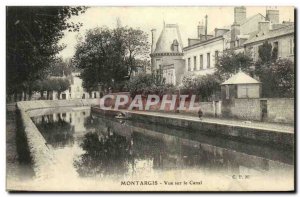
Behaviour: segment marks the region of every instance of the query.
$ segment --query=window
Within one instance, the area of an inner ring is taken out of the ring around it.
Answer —
[[[203,55],[200,55],[200,70],[204,69],[203,68]]]
[[[188,71],[192,71],[191,70],[190,58],[188,58]]]
[[[225,85],[226,91],[225,89],[226,93],[226,99],[229,99],[229,86],[227,85]]]
[[[207,53],[207,68],[210,68],[210,53]]]
[[[172,47],[173,51],[178,52],[178,45],[179,45],[177,40],[175,39],[173,42]]]
[[[197,65],[196,67],[197,63],[196,56],[194,56],[194,71],[197,70]]]
[[[219,63],[218,62],[219,51],[215,51],[215,64]]]

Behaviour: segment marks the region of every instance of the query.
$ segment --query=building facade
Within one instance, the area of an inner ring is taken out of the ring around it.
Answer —
[[[180,32],[177,24],[164,24],[163,29],[158,39],[156,41],[156,31],[154,28],[152,31],[152,38],[151,55],[150,53],[151,61],[151,71],[153,74],[162,76],[167,84],[177,85],[181,82],[182,76],[184,72],[183,47]]]
[[[247,40],[244,44],[244,46],[245,52],[252,56],[253,60],[254,61],[255,61],[259,60],[259,47],[265,42],[269,42],[272,46],[272,50],[276,50],[277,52],[277,58],[287,58],[293,60],[294,60],[295,47],[294,42],[294,32],[295,34],[294,28],[294,24],[283,22],[284,25],[276,28],[271,29],[272,27],[269,23],[263,24],[266,27],[261,27],[259,32]]]
[[[246,7],[234,7],[234,20],[232,25],[221,28],[215,28],[214,32],[207,33],[207,24],[208,16],[205,17],[205,25],[199,24],[197,28],[197,38],[193,39],[188,39],[188,46],[183,48],[185,64],[185,74],[205,75],[214,73],[215,69],[215,65],[218,58],[225,50],[232,50],[237,53],[247,53],[251,55],[254,61],[258,61],[258,48],[266,41],[270,42],[274,48],[278,49],[278,58],[287,58],[294,59],[294,22],[287,22],[279,23],[279,10],[266,10],[265,16],[259,13],[247,18],[246,11]]]
[[[81,78],[79,76],[80,73],[72,73],[71,76],[70,76],[64,78],[68,78],[70,82],[70,86],[69,89],[66,90],[60,94],[60,99],[58,93],[55,91],[53,91],[51,96],[50,96],[52,100],[57,100],[61,99],[65,100],[74,99],[81,99],[96,98],[100,98],[100,94],[99,91],[92,91],[91,94],[90,94],[84,90],[83,86],[83,82]]]

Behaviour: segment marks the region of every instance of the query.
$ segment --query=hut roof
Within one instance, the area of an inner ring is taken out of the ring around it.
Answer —
[[[253,78],[241,71],[231,77],[220,85],[225,85],[242,84],[258,84],[262,83]]]

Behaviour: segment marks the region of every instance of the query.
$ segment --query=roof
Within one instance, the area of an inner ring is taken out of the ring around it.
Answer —
[[[223,39],[223,36],[219,36],[217,37],[212,37],[211,39],[205,40],[201,42],[192,44],[192,45],[187,46],[182,49],[186,50],[189,50],[198,46],[201,46],[211,42],[219,39]]]
[[[241,71],[231,77],[227,80],[220,85],[226,85],[243,84],[260,84],[260,82],[253,78]]]
[[[262,41],[272,38],[281,36],[289,34],[294,33],[294,25],[291,25],[287,26],[277,29],[270,30],[269,32],[260,32],[258,33],[254,36],[246,41],[244,44],[247,44],[255,42]]]
[[[157,41],[155,49],[153,53],[172,53],[174,52],[179,53],[177,52],[182,53],[182,47],[183,49],[181,37],[179,30],[179,28],[177,24],[167,24],[165,25],[164,25],[163,29]],[[172,45],[175,39],[178,43],[178,51],[173,51],[172,49]]]

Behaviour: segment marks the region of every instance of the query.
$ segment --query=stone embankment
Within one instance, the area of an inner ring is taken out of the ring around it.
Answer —
[[[288,127],[284,130],[280,129],[280,125],[276,124],[269,124],[265,126],[257,123],[247,124],[243,121],[217,120],[213,121],[204,119],[199,121],[199,118],[190,116],[184,116],[177,114],[171,114],[152,112],[142,111],[116,110],[103,110],[96,106],[92,107],[92,111],[106,116],[115,116],[121,111],[131,120],[166,126],[169,127],[174,127],[184,129],[188,132],[192,131],[213,136],[226,137],[243,141],[249,141],[249,143],[261,143],[274,146],[280,146],[289,148],[294,146],[294,130],[292,127]]]
[[[50,172],[56,170],[51,168],[52,164],[56,162],[51,148],[47,146],[47,142],[42,135],[33,122],[30,117],[30,111],[33,110],[49,108],[70,107],[76,107],[97,105],[99,101],[98,99],[75,99],[73,100],[49,100],[27,101],[22,101],[17,103],[17,110],[19,110],[20,117],[22,124],[22,131],[25,134],[31,159],[33,164],[33,168],[36,178],[45,179],[50,178]]]

